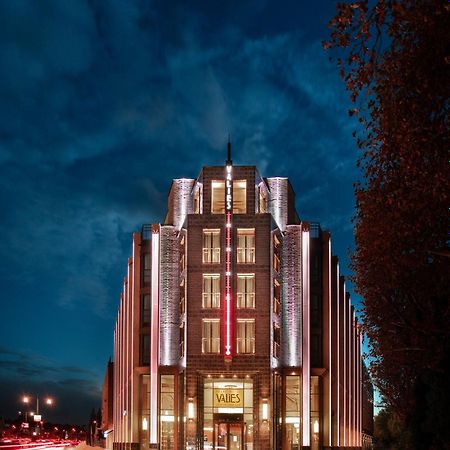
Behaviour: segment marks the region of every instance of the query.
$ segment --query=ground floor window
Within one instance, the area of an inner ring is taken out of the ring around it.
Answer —
[[[301,405],[302,407],[301,398],[301,376],[291,375],[293,376],[286,376],[285,381],[286,384],[285,389],[285,402],[286,406],[285,417],[285,448],[291,450],[296,450],[300,448],[302,442],[301,433],[302,426],[301,420],[302,414]]]
[[[140,392],[139,415],[139,440],[142,445],[143,443],[143,449],[148,444],[150,413],[150,379],[149,375],[140,375]]]
[[[320,378],[317,376],[311,376],[310,388],[311,396],[310,401],[310,405],[311,411],[310,415],[311,421],[311,429],[310,433],[311,437],[311,450],[320,450],[320,436],[321,432],[320,419]]]
[[[175,384],[174,375],[161,375],[160,380],[160,450],[174,450],[175,440]]]

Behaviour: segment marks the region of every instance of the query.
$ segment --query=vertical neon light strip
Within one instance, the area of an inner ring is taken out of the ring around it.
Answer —
[[[309,254],[309,249],[310,235],[309,231],[302,231],[302,312],[303,310],[302,319],[302,397],[303,419],[302,423],[303,433],[303,446],[310,446],[310,349],[310,302],[309,275],[310,277],[309,265],[310,261]]]
[[[151,444],[157,444],[158,438],[158,365],[159,309],[159,243],[160,239],[159,226],[153,229],[152,238],[151,283],[151,301],[152,305],[151,314],[151,343],[150,366],[150,434],[149,439]]]
[[[225,297],[226,301],[225,306],[225,359],[231,359],[233,350],[232,315],[233,304],[232,303],[232,202],[232,166],[227,163],[226,170],[225,206],[226,221],[225,234],[226,245],[225,268]]]

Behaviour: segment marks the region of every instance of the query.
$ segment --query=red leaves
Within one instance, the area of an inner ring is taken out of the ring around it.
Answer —
[[[414,381],[424,370],[442,372],[443,344],[450,341],[450,315],[448,278],[449,262],[445,248],[447,238],[450,183],[448,175],[449,121],[448,101],[450,97],[448,48],[445,43],[450,42],[449,11],[448,5],[438,0],[423,2],[416,0],[377,0],[369,11],[367,2],[354,2],[339,5],[336,17],[330,21],[331,35],[325,48],[339,52],[338,67],[352,101],[360,103],[349,111],[349,116],[357,116],[365,132],[358,133],[357,144],[362,151],[358,164],[364,173],[365,181],[355,186],[357,213],[355,220],[356,251],[353,257],[354,280],[360,293],[364,298],[365,330],[371,341],[375,362],[373,374],[387,401],[396,407],[399,415],[407,416],[414,405]],[[382,46],[380,41],[382,26],[390,40]]]

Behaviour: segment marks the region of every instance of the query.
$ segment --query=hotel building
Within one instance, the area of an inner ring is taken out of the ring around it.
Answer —
[[[294,191],[287,177],[262,178],[255,166],[233,166],[229,150],[225,166],[204,167],[197,179],[174,179],[170,188],[167,213],[163,223],[143,226],[141,232],[134,233],[132,250],[121,296],[114,336],[113,393],[104,402],[113,402],[112,431],[108,436],[108,445],[118,450],[158,448],[162,450],[195,449],[246,450],[353,449],[370,448],[370,437],[363,428],[363,412],[371,408],[370,383],[363,383],[364,371],[361,354],[361,335],[337,257],[332,255],[330,234],[317,224],[303,221],[296,212]]]

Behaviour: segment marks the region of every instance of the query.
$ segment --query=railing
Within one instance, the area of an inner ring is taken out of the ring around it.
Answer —
[[[255,294],[253,293],[238,292],[237,295],[237,308],[255,308]]]
[[[255,248],[253,247],[238,247],[237,250],[237,262],[240,263],[255,263]]]
[[[202,307],[205,308],[219,308],[220,306],[220,293],[203,293],[203,300]]]
[[[220,263],[220,247],[218,248],[203,248],[203,263]]]

